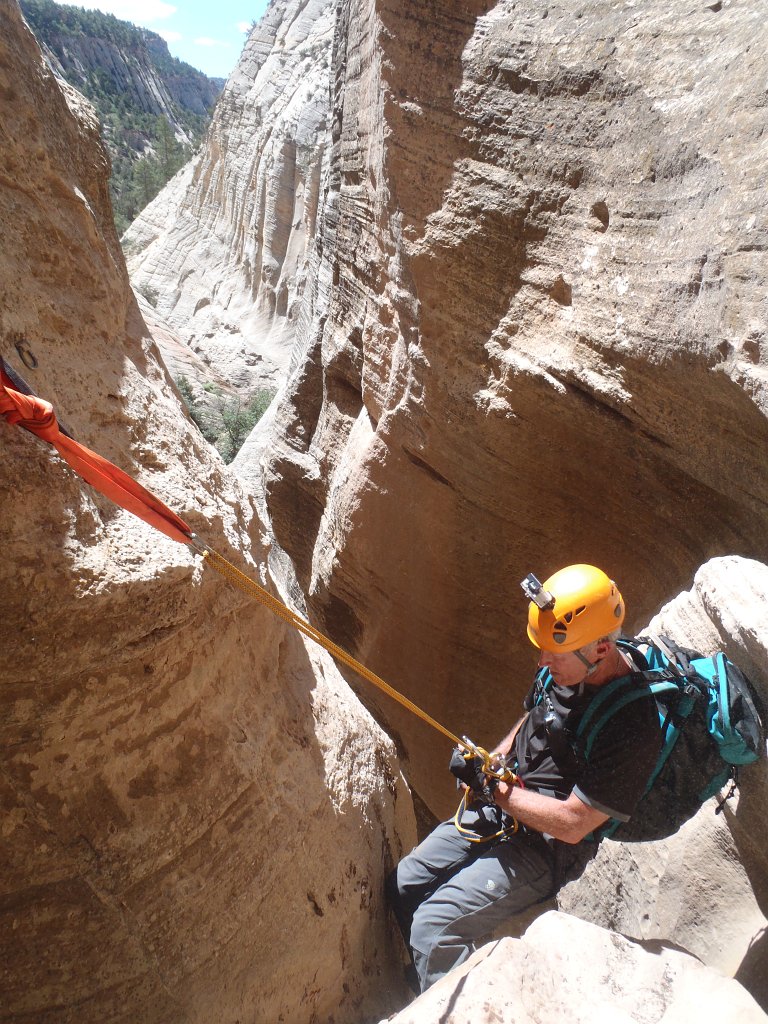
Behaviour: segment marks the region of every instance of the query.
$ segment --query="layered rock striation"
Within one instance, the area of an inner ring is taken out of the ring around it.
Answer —
[[[260,24],[251,33],[239,63],[225,87],[200,156],[145,209],[123,238],[134,288],[150,296],[157,311],[201,358],[243,392],[275,387],[285,379],[316,225],[330,118],[330,66],[334,6],[327,0],[281,0],[271,5]]]
[[[17,1021],[176,1024],[215,1020],[354,1021],[388,1013],[399,986],[382,899],[382,874],[413,840],[412,810],[391,742],[359,704],[328,659],[201,564],[200,559],[88,489],[46,445],[0,418],[3,534],[0,696],[0,798],[3,840],[0,903],[0,980],[3,1014]],[[51,400],[72,434],[156,491],[205,540],[276,592],[266,568],[265,528],[234,479],[188,420],[130,290],[106,194],[108,164],[91,108],[53,78],[14,1],[0,5],[0,212],[2,222],[0,353],[40,395]]]
[[[515,717],[533,665],[517,583],[530,570],[542,577],[569,561],[597,562],[619,581],[629,606],[629,628],[638,627],[712,555],[735,554],[764,559],[768,480],[763,456],[768,438],[765,335],[766,225],[762,188],[767,110],[760,89],[767,26],[753,5],[694,3],[685,9],[599,2],[581,10],[506,0],[404,5],[382,0],[347,0],[338,6],[333,55],[332,149],[310,289],[306,289],[292,372],[271,424],[238,460],[241,474],[264,492],[274,538],[290,556],[313,616],[327,631],[451,729],[492,745]],[[376,706],[407,751],[413,783],[437,814],[448,812],[455,797],[441,769],[448,753],[414,717],[380,700]]]

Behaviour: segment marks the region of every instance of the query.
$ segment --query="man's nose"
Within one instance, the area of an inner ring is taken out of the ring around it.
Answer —
[[[546,667],[550,665],[552,660],[552,653],[542,649],[540,652],[540,656],[538,662],[539,667]]]

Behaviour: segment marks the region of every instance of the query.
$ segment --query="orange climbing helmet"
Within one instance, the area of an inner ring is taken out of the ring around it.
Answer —
[[[587,564],[575,564],[559,570],[541,584],[530,574],[521,585],[530,600],[527,632],[532,643],[538,648],[553,652],[568,652],[576,650],[609,634],[621,626],[625,615],[624,601],[616,585],[602,570]]]

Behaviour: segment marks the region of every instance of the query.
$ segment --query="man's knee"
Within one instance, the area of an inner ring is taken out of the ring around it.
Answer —
[[[410,934],[410,946],[424,954],[429,954],[438,941],[439,936],[449,930],[453,919],[457,919],[462,915],[462,911],[455,909],[451,911],[443,904],[427,901],[416,909],[412,919]]]

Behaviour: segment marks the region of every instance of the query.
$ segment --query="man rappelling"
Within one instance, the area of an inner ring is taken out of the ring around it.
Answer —
[[[594,853],[601,828],[610,820],[629,821],[660,755],[661,733],[656,704],[629,651],[616,646],[626,609],[619,590],[603,571],[582,563],[564,568],[541,584],[531,574],[522,584],[529,598],[528,637],[540,651],[537,675],[524,703],[525,715],[490,754],[490,767],[471,744],[456,750],[449,766],[473,801],[439,826],[399,864],[387,883],[392,905],[411,953],[422,992],[472,953],[475,941],[491,932],[505,919],[550,896],[574,870]],[[588,760],[576,740],[579,724],[604,686],[628,675],[640,690],[622,707],[614,708],[591,745]]]
[[[625,610],[621,593],[604,572],[590,565],[571,565],[541,583],[531,574],[521,584],[529,600],[528,636],[540,652],[538,671],[524,703],[525,715],[491,753],[449,730],[209,545],[153,493],[60,427],[53,409],[0,356],[0,417],[50,443],[67,463],[91,486],[171,539],[188,546],[208,566],[456,745],[449,767],[465,791],[455,818],[438,826],[395,870],[387,881],[392,905],[411,953],[422,991],[471,954],[476,940],[494,930],[504,919],[550,896],[594,854],[600,840],[619,831],[623,840],[647,841],[671,835],[711,797],[727,788],[714,813],[719,813],[738,788],[741,769],[766,757],[764,709],[750,681],[722,650],[705,656],[664,636],[620,639]]]

